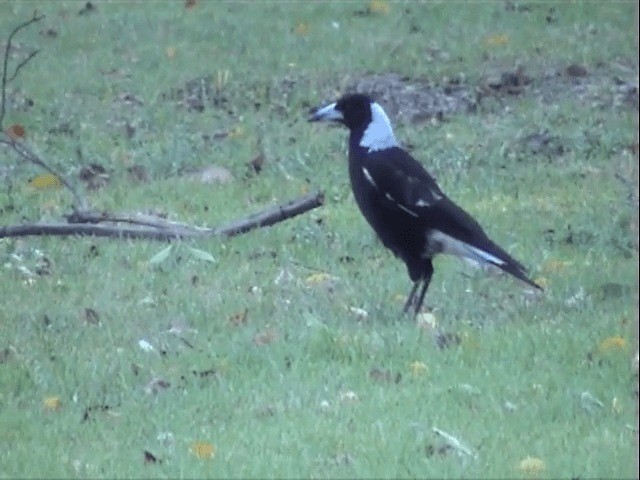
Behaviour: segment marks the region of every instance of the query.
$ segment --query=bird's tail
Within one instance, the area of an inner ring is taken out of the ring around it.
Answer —
[[[489,264],[494,266],[522,281],[530,286],[542,291],[542,287],[536,283],[528,276],[526,267],[512,257],[505,251],[495,243],[489,240],[481,247],[478,247],[467,244],[469,255],[467,257],[481,264]]]

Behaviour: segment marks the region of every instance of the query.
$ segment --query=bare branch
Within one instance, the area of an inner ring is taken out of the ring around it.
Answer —
[[[9,35],[5,49],[3,60],[2,79],[0,85],[0,129],[3,129],[3,123],[6,111],[6,95],[7,83],[15,78],[20,70],[30,59],[34,57],[37,52],[32,54],[18,66],[10,79],[8,77],[8,63],[12,41],[15,35],[21,30],[36,22],[41,21],[44,17],[44,15],[40,15],[35,10],[33,16],[30,20],[24,22],[13,29]]]
[[[21,68],[24,66],[33,58],[40,52],[40,50],[36,50],[32,52],[24,59],[24,60],[17,65],[11,77],[7,79],[7,83],[13,81],[17,76]]]
[[[62,184],[69,190],[73,197],[75,204],[73,208],[75,210],[88,208],[86,200],[81,196],[70,181],[47,164],[36,154],[22,142],[7,135],[3,132],[0,132],[0,144],[6,145],[22,158],[38,166],[59,178]]]
[[[142,216],[142,223],[134,221],[136,214],[114,215],[96,212],[75,212],[76,217],[71,219],[77,221],[85,219],[84,223],[34,223],[0,227],[0,238],[40,235],[65,236],[90,236],[168,241],[180,239],[210,237],[217,236],[229,238],[260,228],[270,226],[309,211],[322,205],[324,201],[324,193],[316,192],[296,199],[281,205],[270,207],[259,212],[221,227],[215,228],[196,227],[181,223],[168,221],[164,219],[156,218],[155,224],[152,216]],[[116,218],[126,218],[130,225],[124,226],[112,222]]]

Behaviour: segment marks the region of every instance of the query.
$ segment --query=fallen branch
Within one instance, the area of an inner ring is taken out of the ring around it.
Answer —
[[[211,237],[218,236],[230,238],[258,228],[270,226],[301,214],[323,205],[325,195],[319,191],[276,206],[267,208],[259,212],[233,222],[225,226],[214,228],[198,227],[147,215],[133,214],[116,215],[97,212],[77,212],[67,217],[67,223],[44,223],[40,222],[0,227],[0,238],[48,235],[53,236],[89,236],[169,241],[181,239]]]
[[[90,210],[87,201],[67,178],[55,170],[37,154],[11,129],[5,129],[4,122],[7,109],[7,87],[10,82],[15,80],[22,68],[36,56],[38,50],[31,53],[18,63],[11,75],[9,75],[9,58],[14,36],[23,29],[41,20],[45,17],[34,12],[32,18],[19,25],[10,32],[2,61],[2,70],[0,82],[0,145],[12,151],[21,159],[31,163],[56,176],[73,197],[72,212],[66,216],[66,223],[48,223],[38,222],[0,227],[0,238],[48,235],[55,236],[88,236],[168,241],[180,239],[220,236],[231,237],[245,233],[257,228],[266,227],[293,217],[319,206],[323,204],[323,194],[319,192],[296,199],[285,204],[269,208],[221,227],[215,228],[198,227],[153,216],[140,214],[116,214]]]

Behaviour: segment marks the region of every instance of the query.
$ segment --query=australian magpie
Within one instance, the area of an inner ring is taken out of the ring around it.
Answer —
[[[387,248],[404,261],[413,284],[403,310],[405,314],[413,305],[414,317],[419,313],[433,273],[432,259],[438,254],[448,254],[495,266],[537,289],[542,289],[527,276],[525,267],[490,239],[475,219],[447,197],[424,167],[400,146],[395,136],[389,119],[381,105],[364,94],[347,94],[333,103],[311,110],[309,121],[331,121],[341,123],[350,130],[348,159],[350,179],[355,199],[362,213]]]

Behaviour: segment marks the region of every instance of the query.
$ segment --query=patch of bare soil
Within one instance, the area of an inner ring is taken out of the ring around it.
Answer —
[[[470,82],[464,79],[451,79],[440,82],[404,77],[395,73],[376,74],[336,80],[335,84],[318,85],[318,91],[328,93],[337,91],[367,93],[385,105],[386,110],[395,121],[415,123],[435,118],[439,119],[456,114],[469,114],[506,109],[510,102],[523,98],[534,98],[545,104],[551,104],[568,99],[600,109],[638,109],[638,83],[637,62],[620,62],[601,64],[591,69],[576,63],[571,63],[554,67],[519,66],[511,69],[496,67],[490,69],[476,82]],[[165,93],[161,98],[175,102],[184,108],[199,112],[209,109],[215,109],[229,115],[240,114],[236,109],[252,107],[255,111],[266,108],[283,115],[287,114],[286,102],[291,93],[302,85],[308,86],[310,79],[289,77],[244,89],[241,98],[228,89],[217,86],[213,76],[194,79]],[[238,100],[242,105],[235,105]]]
[[[635,69],[621,64],[601,66],[591,71],[581,65],[573,63],[562,67],[529,72],[521,66],[510,70],[496,70],[485,75],[475,84],[454,79],[442,84],[408,78],[392,73],[364,76],[354,81],[348,86],[347,91],[369,94],[385,105],[386,112],[399,121],[414,122],[456,114],[466,114],[484,111],[488,99],[497,99],[499,105],[506,106],[510,100],[527,97],[537,99],[544,104],[550,104],[569,99],[601,109],[618,108],[638,109],[638,75]]]

